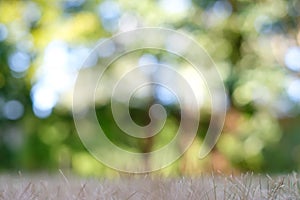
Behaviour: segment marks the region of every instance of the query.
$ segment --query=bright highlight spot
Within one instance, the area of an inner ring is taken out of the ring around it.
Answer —
[[[160,6],[166,11],[170,13],[181,13],[189,10],[191,6],[191,1],[189,0],[161,0],[159,3]]]
[[[157,69],[158,68],[154,65],[158,63],[158,59],[154,55],[150,54],[145,54],[142,56],[141,57],[138,62],[138,66],[142,66],[149,65],[149,69],[148,67],[146,71],[145,68],[141,68],[141,69],[145,74],[150,75],[154,73]]]
[[[229,17],[231,15],[232,11],[232,7],[230,3],[226,1],[217,1],[214,5],[212,10],[213,10],[214,13],[216,17],[220,18],[221,19],[225,19]]]
[[[164,87],[160,86],[156,87],[156,95],[159,100],[160,101],[165,105],[169,105],[175,103],[176,101],[177,100],[175,95],[168,89]]]
[[[105,30],[110,31],[115,31],[118,27],[118,21],[121,14],[120,14],[121,12],[118,4],[112,1],[103,1],[105,2],[101,3],[98,9],[98,12],[102,20],[102,24]]]
[[[20,102],[15,100],[11,100],[11,101],[6,102],[3,108],[3,113],[6,118],[12,120],[16,120],[23,116],[24,111],[24,107]]]
[[[49,110],[53,108],[56,104],[58,100],[58,96],[55,93],[51,88],[47,88],[43,86],[39,86],[34,87],[32,91],[32,96],[33,102],[35,107],[37,107],[42,110]]]
[[[138,19],[133,15],[126,13],[124,14],[123,14],[119,21],[119,27],[120,31],[127,31],[132,30],[136,28],[137,28],[138,24]]]
[[[139,63],[139,66],[147,65],[152,64],[157,64],[158,62],[157,58],[155,58],[157,57],[151,54],[144,54],[139,60],[138,65]]]
[[[291,82],[288,88],[287,92],[291,100],[296,102],[300,102],[300,80],[298,79],[299,80],[295,80]]]
[[[294,71],[300,71],[300,47],[298,47],[294,46],[294,47],[289,48],[286,53],[285,58],[285,63],[288,68]]]
[[[24,72],[29,68],[30,64],[30,56],[27,54],[23,52],[15,52],[9,57],[9,61],[8,61],[10,69],[15,72]]]
[[[36,116],[43,118],[48,117],[51,113],[53,108],[55,107],[59,100],[59,97],[65,92],[70,90],[73,86],[77,71],[82,63],[82,59],[88,55],[89,51],[87,48],[79,48],[70,50],[67,45],[67,44],[61,41],[54,41],[48,45],[45,51],[44,58],[44,62],[37,73],[37,80],[34,86],[31,91],[31,97],[33,101],[33,110]]]

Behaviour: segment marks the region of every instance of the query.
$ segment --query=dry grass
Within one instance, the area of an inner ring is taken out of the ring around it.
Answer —
[[[205,175],[195,178],[155,178],[147,176],[138,177],[132,176],[115,180],[106,180],[108,179],[99,180],[93,179],[67,178],[62,174],[59,176],[18,176],[4,175],[0,176],[0,200],[7,200],[16,199],[20,200],[43,199],[76,199],[80,200],[87,199],[123,199],[128,200],[139,199],[201,199],[208,200],[225,199],[279,199],[290,200],[300,199],[299,176],[295,173],[289,175],[273,177],[247,174],[236,176],[227,176],[220,174]]]

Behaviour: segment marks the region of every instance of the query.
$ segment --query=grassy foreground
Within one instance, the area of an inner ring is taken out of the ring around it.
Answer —
[[[18,176],[4,175],[0,175],[0,200],[7,200],[16,199],[20,200],[45,199],[103,199],[138,199],[202,199],[206,200],[223,199],[279,199],[290,200],[300,199],[300,184],[298,174],[295,173],[283,176],[271,177],[267,175],[260,175],[245,174],[237,176],[235,175],[225,175],[219,174],[203,175],[199,177],[189,178],[184,177],[180,178],[155,178],[148,176],[137,177],[135,176],[124,177],[112,180],[103,179],[99,180],[95,179],[85,179],[72,177],[70,178],[62,174],[59,176],[39,176],[35,175],[27,176],[22,175]]]

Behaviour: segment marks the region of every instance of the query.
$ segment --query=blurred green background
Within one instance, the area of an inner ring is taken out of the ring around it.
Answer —
[[[157,26],[170,28],[184,32],[196,39],[208,52],[217,65],[225,84],[228,97],[228,110],[223,132],[214,150],[203,160],[198,159],[198,152],[209,122],[210,109],[202,109],[199,133],[190,149],[176,162],[160,172],[169,175],[192,175],[219,169],[223,172],[242,172],[247,171],[277,173],[296,171],[300,168],[300,1],[296,0],[160,0],[88,0],[54,0],[50,1],[36,0],[0,0],[0,170],[41,171],[62,169],[66,170],[70,169],[76,173],[83,175],[114,176],[118,173],[96,161],[84,148],[76,132],[72,116],[72,87],[79,68],[96,43],[119,32],[146,26]],[[159,135],[147,140],[138,140],[122,136],[116,127],[111,115],[109,101],[104,101],[96,107],[106,133],[112,141],[120,146],[136,152],[147,152],[162,146],[170,140],[179,123],[178,108],[171,103],[166,105],[169,115],[165,129]],[[160,52],[142,52],[136,55],[141,60],[155,60],[159,62],[178,62],[171,58],[167,58]],[[132,117],[140,124],[147,124],[147,110],[141,107],[131,109]]]

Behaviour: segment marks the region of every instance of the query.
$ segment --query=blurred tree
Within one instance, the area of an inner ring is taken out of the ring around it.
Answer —
[[[229,103],[227,116],[223,133],[213,153],[203,161],[198,161],[196,151],[200,146],[210,120],[209,102],[203,106],[203,116],[200,124],[199,135],[189,151],[177,162],[167,170],[177,173],[196,173],[210,168],[209,162],[213,162],[214,167],[225,171],[230,169],[276,172],[296,170],[300,168],[299,149],[300,81],[300,34],[299,27],[300,3],[296,0],[260,1],[238,0],[175,0],[142,1],[108,0],[103,1],[67,0],[42,1],[38,0],[17,1],[1,0],[0,5],[0,160],[0,169],[40,169],[73,168],[76,172],[84,174],[112,174],[114,173],[98,163],[87,153],[76,134],[71,113],[72,98],[71,89],[81,63],[99,39],[104,39],[118,32],[144,26],[162,26],[176,29],[193,36],[208,52],[216,63],[226,86]],[[98,117],[111,140],[121,146],[135,152],[146,152],[162,146],[170,140],[179,123],[180,115],[175,104],[166,105],[170,117],[166,124],[165,134],[160,134],[146,141],[134,139],[124,136],[116,126],[111,114],[109,100],[97,106]],[[132,108],[131,113],[137,123],[144,124],[148,122],[147,110],[140,108]],[[147,54],[154,56],[158,62],[178,62],[160,52],[145,52],[136,56],[136,60]]]

